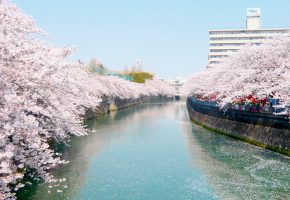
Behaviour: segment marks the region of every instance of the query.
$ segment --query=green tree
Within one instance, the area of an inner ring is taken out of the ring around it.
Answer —
[[[133,72],[129,74],[133,77],[133,82],[141,83],[145,83],[145,80],[151,80],[153,79],[153,75],[150,74],[146,72]]]

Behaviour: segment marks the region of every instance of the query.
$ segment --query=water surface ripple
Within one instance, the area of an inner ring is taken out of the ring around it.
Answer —
[[[166,200],[231,199],[290,199],[290,161],[288,157],[211,132],[191,123],[188,117],[184,102],[175,102],[173,103],[152,103],[140,105],[86,121],[92,133],[84,137],[74,137],[71,141],[71,146],[65,150],[64,157],[70,163],[54,171],[54,175],[59,178],[66,178],[65,182],[51,184],[40,184],[28,199],[46,200],[61,199],[92,200],[96,199],[105,200]]]

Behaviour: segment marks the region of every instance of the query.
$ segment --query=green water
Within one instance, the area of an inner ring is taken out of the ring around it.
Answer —
[[[176,102],[174,103],[154,103],[140,105],[103,116],[97,119],[91,119],[87,123],[91,131],[90,135],[83,137],[76,137],[71,140],[70,147],[66,149],[63,157],[71,162],[57,169],[52,173],[58,178],[66,178],[65,182],[51,184],[41,184],[27,190],[30,196],[20,195],[20,199],[54,200],[52,199],[101,200],[182,200],[190,199],[194,200],[203,199],[290,199],[290,159],[286,157],[270,151],[222,136],[199,127],[191,123],[188,117],[184,102]]]

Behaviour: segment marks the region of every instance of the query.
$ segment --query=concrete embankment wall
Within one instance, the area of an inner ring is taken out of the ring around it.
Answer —
[[[122,109],[135,105],[142,103],[148,102],[159,101],[167,101],[175,99],[173,97],[159,96],[155,96],[153,97],[145,97],[134,99],[122,99],[117,97],[112,99],[104,98],[103,99],[103,100],[95,110],[88,109],[85,114],[84,118],[87,119],[94,117],[95,117],[108,113],[108,112]]]
[[[270,114],[260,113],[252,113],[245,111],[233,110],[221,111],[217,106],[204,102],[196,100],[192,98],[187,98],[187,107],[189,114],[190,118],[196,123],[204,127],[209,129],[223,134],[258,146],[276,151],[286,155],[290,156],[290,127],[289,120],[287,116],[275,116]]]

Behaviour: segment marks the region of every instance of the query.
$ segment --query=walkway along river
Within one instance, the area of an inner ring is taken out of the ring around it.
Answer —
[[[171,103],[151,103],[139,105],[93,119],[87,121],[92,133],[84,137],[74,137],[71,141],[71,146],[65,150],[64,157],[70,163],[55,170],[54,175],[59,178],[66,178],[65,182],[51,184],[41,184],[19,195],[19,199],[33,199],[50,200],[54,199],[111,200],[170,200],[203,199],[290,199],[290,159],[279,154],[211,132],[191,123],[184,102],[173,102]]]

